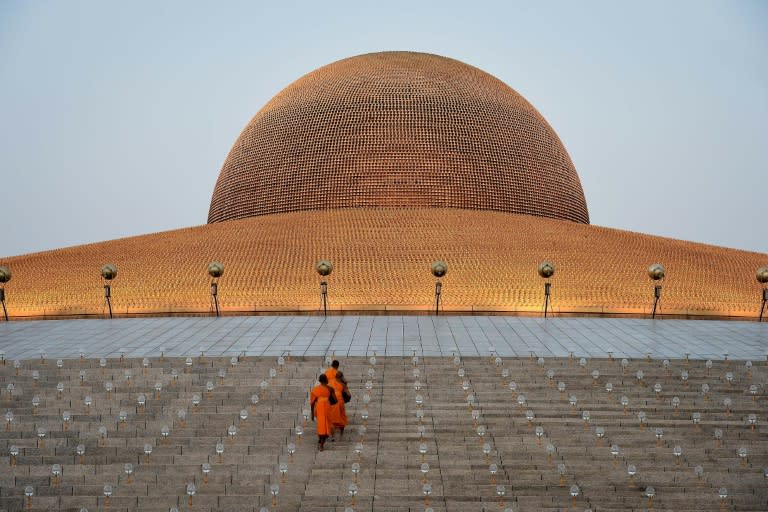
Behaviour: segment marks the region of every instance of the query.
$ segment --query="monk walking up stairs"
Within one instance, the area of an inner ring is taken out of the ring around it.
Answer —
[[[319,451],[323,451],[325,442],[329,436],[333,435],[333,426],[330,416],[330,410],[332,405],[336,405],[338,401],[336,397],[335,392],[328,384],[328,379],[324,373],[318,377],[319,384],[312,388],[310,395],[310,403],[312,420],[316,422],[316,426],[318,437],[318,447]]]
[[[345,404],[351,400],[351,394],[348,388],[347,382],[342,371],[337,371],[334,379],[328,382],[330,386],[334,389],[338,402],[330,407],[330,420],[334,430],[339,430],[339,440],[343,436],[344,430],[349,421],[346,413]],[[331,437],[332,442],[335,439]]]
[[[327,378],[329,383],[331,383],[335,380],[340,364],[338,360],[333,360],[330,367],[326,369],[324,373]],[[327,364],[328,359],[326,359]]]

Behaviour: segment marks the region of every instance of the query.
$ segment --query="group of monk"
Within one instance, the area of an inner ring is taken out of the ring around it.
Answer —
[[[318,450],[323,452],[326,440],[330,437],[333,442],[335,432],[339,431],[339,440],[343,435],[344,429],[348,422],[344,403],[351,399],[351,394],[343,374],[339,369],[340,364],[338,360],[334,360],[329,368],[318,377],[319,384],[312,388],[310,395],[310,403],[312,418],[316,423],[318,438]]]

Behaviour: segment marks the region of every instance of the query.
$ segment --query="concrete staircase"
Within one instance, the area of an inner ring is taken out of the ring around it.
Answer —
[[[326,444],[326,451],[318,453],[313,423],[304,419],[308,392],[326,362],[323,358],[208,357],[197,354],[189,358],[97,359],[3,361],[0,367],[0,454],[0,510],[180,510],[223,511],[240,510],[331,511],[358,510],[399,511],[566,510],[768,510],[768,434],[765,388],[768,372],[765,362],[715,361],[709,369],[704,361],[640,359],[623,362],[617,359],[537,358],[382,357],[341,359],[354,398],[347,406],[350,425],[342,438]]]

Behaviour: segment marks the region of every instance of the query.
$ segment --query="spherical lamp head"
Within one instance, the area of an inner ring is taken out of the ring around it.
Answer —
[[[108,281],[114,279],[117,275],[117,267],[113,264],[105,264],[101,269],[101,274],[102,278]]]
[[[768,266],[763,266],[758,268],[756,274],[756,278],[759,283],[764,284],[768,283]],[[1,269],[4,267],[0,267],[0,283],[1,281],[2,271]],[[10,278],[10,273],[9,276]]]
[[[648,269],[648,274],[651,279],[655,281],[662,280],[665,276],[665,270],[664,266],[658,263],[653,263],[655,264],[650,265]]]
[[[213,278],[219,278],[223,275],[224,271],[224,265],[220,262],[214,261],[208,264],[207,270],[209,275]]]
[[[446,275],[448,270],[447,263],[441,260],[433,262],[431,266],[431,272],[436,278],[440,278]]]
[[[0,266],[0,284],[3,284],[8,282],[11,278],[12,274],[10,268],[6,266]]]
[[[320,276],[325,277],[331,274],[333,268],[333,264],[328,260],[322,259],[317,262],[316,266],[316,270]]]
[[[546,279],[552,277],[555,272],[555,267],[553,263],[549,261],[543,261],[538,267],[538,273],[541,277]]]

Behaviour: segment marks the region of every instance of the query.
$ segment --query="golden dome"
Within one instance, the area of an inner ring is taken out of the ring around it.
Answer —
[[[359,207],[417,207],[492,210],[589,223],[588,212],[580,181],[568,154],[557,135],[535,108],[506,84],[479,69],[446,57],[412,52],[382,52],[348,58],[315,70],[285,88],[257,113],[242,132],[225,161],[213,193],[208,223],[293,211]]]

